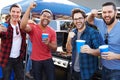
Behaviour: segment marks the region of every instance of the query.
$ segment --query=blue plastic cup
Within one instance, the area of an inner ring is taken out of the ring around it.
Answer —
[[[110,51],[108,49],[108,45],[102,45],[99,47],[100,53],[106,52]]]
[[[46,33],[42,33],[42,41],[44,41],[44,39],[48,38],[48,34]]]
[[[76,40],[76,46],[77,50],[76,48],[78,54],[79,52],[80,54],[81,46],[83,46],[85,44],[85,40]]]
[[[8,28],[8,23],[1,23],[2,25],[3,26],[7,28]]]
[[[0,78],[3,78],[2,67],[0,65]]]

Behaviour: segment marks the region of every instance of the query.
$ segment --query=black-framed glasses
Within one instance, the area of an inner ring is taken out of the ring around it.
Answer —
[[[16,28],[16,33],[18,36],[19,33],[17,25]]]
[[[108,34],[107,32],[104,36],[105,38],[104,42],[106,43],[104,44],[108,44]]]

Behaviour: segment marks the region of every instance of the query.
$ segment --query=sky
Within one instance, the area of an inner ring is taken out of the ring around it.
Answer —
[[[4,7],[9,5],[13,3],[13,4],[17,2],[21,1],[23,0],[0,0],[0,11],[1,13],[1,9]]]
[[[3,7],[10,5],[10,4],[13,4],[15,3],[23,0],[0,0],[0,9],[2,9]],[[44,1],[55,1],[55,0],[44,0]],[[66,0],[63,0],[63,1],[66,1]],[[35,1],[35,0],[32,0]],[[56,0],[57,1],[57,0]]]

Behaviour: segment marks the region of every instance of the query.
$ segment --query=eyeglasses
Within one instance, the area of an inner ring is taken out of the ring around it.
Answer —
[[[74,18],[75,21],[79,20],[83,20],[85,18],[81,17],[78,17],[80,18]]]
[[[19,33],[17,25],[16,28],[16,33],[18,36]]]
[[[105,44],[108,44],[108,34],[107,32],[104,36],[105,40],[104,39]]]

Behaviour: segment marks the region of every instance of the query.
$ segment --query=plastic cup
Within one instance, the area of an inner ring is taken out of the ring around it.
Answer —
[[[0,78],[3,78],[2,69],[1,65],[0,68]]]
[[[8,28],[8,23],[1,23],[2,25],[3,26],[7,28]]]
[[[76,40],[76,43],[77,53],[80,53],[81,45],[82,47],[85,43],[85,40]]]
[[[100,53],[106,52],[110,51],[108,49],[108,45],[102,45],[99,47]]]
[[[42,33],[42,41],[47,38],[48,38],[48,34],[46,33]]]

